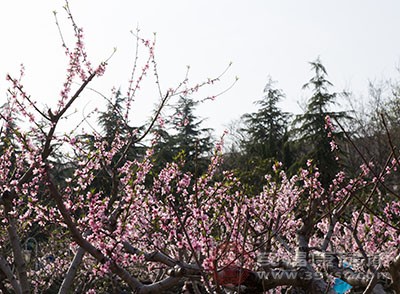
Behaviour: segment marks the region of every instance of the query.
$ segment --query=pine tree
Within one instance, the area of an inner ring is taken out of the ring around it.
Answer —
[[[298,163],[303,165],[305,160],[312,159],[319,169],[321,174],[321,181],[325,187],[328,187],[331,181],[339,169],[339,163],[336,159],[337,155],[333,153],[330,142],[333,139],[327,135],[329,131],[325,128],[326,122],[325,120],[328,115],[333,120],[341,120],[349,118],[346,112],[342,111],[335,112],[330,110],[330,107],[336,104],[336,99],[339,93],[331,93],[327,90],[333,85],[327,78],[327,72],[319,58],[310,64],[314,75],[303,87],[303,89],[311,88],[312,94],[308,100],[305,113],[296,117],[294,123],[300,126],[295,129],[298,136],[299,147],[303,154],[303,159]],[[343,135],[340,131],[332,135],[338,140]]]
[[[123,104],[126,98],[121,97],[121,92],[117,90],[114,99],[108,101],[105,111],[101,112],[98,119],[98,123],[101,129],[100,138],[96,138],[93,136],[83,136],[87,142],[87,148],[90,150],[94,150],[94,144],[95,140],[100,140],[107,143],[105,149],[110,149],[114,141],[117,137],[122,138],[138,137],[143,128],[144,127],[135,127],[129,126],[124,118],[124,109]],[[93,187],[98,187],[104,191],[110,192],[112,187],[112,180],[109,171],[100,171],[97,175],[93,182]],[[125,157],[130,160],[141,158],[144,153],[144,147],[133,144],[127,151]],[[114,164],[116,164],[122,154],[116,154],[113,159]]]
[[[274,88],[274,81],[270,78],[264,89],[264,95],[262,99],[255,102],[259,107],[258,111],[250,114],[245,114],[242,118],[245,124],[243,131],[247,134],[246,138],[242,143],[244,152],[241,166],[239,168],[246,172],[241,172],[242,181],[246,182],[251,190],[257,191],[262,187],[265,175],[271,173],[273,164],[278,161],[287,166],[291,166],[291,161],[289,149],[289,139],[287,127],[288,125],[289,114],[282,111],[277,105],[285,96],[281,89]]]
[[[17,124],[18,119],[15,112],[14,112],[10,109],[10,105],[9,103],[5,103],[0,107],[0,111],[2,114],[2,121],[4,118],[4,121],[1,127],[0,132],[0,153],[3,154],[10,146],[14,145],[13,140],[13,139],[15,135]]]
[[[248,135],[248,140],[244,142],[244,145],[247,153],[256,155],[262,158],[272,158],[276,160],[283,161],[283,147],[287,138],[287,125],[289,115],[281,110],[277,105],[285,96],[281,90],[273,87],[274,82],[270,79],[264,89],[264,97],[254,103],[260,106],[258,111],[254,113],[244,115],[243,118],[247,127],[245,130]]]
[[[168,162],[183,162],[184,165],[183,170],[188,171],[197,176],[201,175],[205,171],[208,164],[207,159],[212,148],[212,142],[211,133],[212,129],[208,128],[202,128],[202,124],[204,120],[198,118],[194,113],[195,108],[198,103],[189,97],[181,96],[174,108],[173,118],[166,125],[167,129],[159,129],[158,133],[161,138],[160,142],[156,148],[157,159],[155,163],[161,167]]]
[[[135,130],[140,130],[138,128],[132,127],[127,124],[123,116],[124,109],[123,104],[126,98],[121,97],[121,92],[117,90],[114,101],[111,100],[108,102],[106,111],[100,113],[98,120],[99,125],[102,129],[103,138],[110,144],[111,144],[117,135],[124,136],[128,136],[132,135]]]

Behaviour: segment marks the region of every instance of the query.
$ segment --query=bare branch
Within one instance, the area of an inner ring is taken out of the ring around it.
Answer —
[[[132,290],[137,290],[143,287],[143,284],[137,279],[129,274],[126,270],[122,268],[113,261],[106,257],[100,250],[96,248],[82,236],[71,217],[71,216],[64,204],[62,197],[59,192],[52,179],[50,178],[48,169],[48,167],[46,171],[48,178],[47,177],[48,184],[48,188],[52,197],[56,202],[58,208],[63,218],[63,220],[67,226],[75,242],[96,259],[101,263],[109,262],[111,271],[118,276],[123,280],[130,286]]]
[[[72,287],[73,281],[76,275],[78,269],[82,261],[85,251],[82,247],[79,247],[74,257],[66,274],[65,275],[64,279],[60,288],[58,294],[67,294]]]
[[[12,200],[15,197],[12,197],[11,192],[5,192],[2,197],[4,202],[4,211],[6,215],[7,221],[8,222],[7,229],[13,253],[15,266],[16,266],[18,277],[20,283],[21,289],[21,293],[26,294],[30,293],[30,287],[27,274],[26,267],[22,252],[23,252],[21,245],[20,239],[17,232],[17,225],[16,220],[12,213],[13,209]]]
[[[390,262],[389,267],[389,271],[391,275],[392,279],[392,288],[397,292],[395,293],[400,293],[400,254],[399,254]]]
[[[0,257],[0,269],[4,274],[9,281],[12,286],[14,291],[18,294],[22,294],[22,290],[20,285],[18,281],[15,277],[9,265],[5,259],[1,256]]]

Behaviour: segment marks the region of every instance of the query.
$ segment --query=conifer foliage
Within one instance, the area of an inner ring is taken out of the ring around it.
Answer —
[[[328,116],[332,120],[342,120],[349,117],[345,111],[331,111],[332,107],[337,103],[338,93],[328,91],[332,84],[327,78],[327,72],[319,58],[310,63],[314,76],[303,87],[303,89],[310,89],[312,92],[311,96],[307,101],[305,112],[297,117],[294,122],[296,126],[295,131],[297,137],[298,147],[303,155],[302,165],[307,159],[313,159],[316,165],[319,169],[322,175],[322,183],[327,186],[339,170],[339,164],[335,150],[335,146],[332,145],[332,136],[338,140],[341,134],[337,132],[330,130],[326,127],[326,120]]]
[[[256,113],[245,114],[242,118],[244,122],[244,127],[242,130],[246,135],[242,143],[244,163],[240,167],[240,174],[243,181],[253,187],[260,186],[263,181],[265,174],[272,172],[272,166],[277,162],[283,162],[286,167],[291,165],[290,158],[288,151],[289,145],[288,126],[289,114],[284,112],[278,107],[278,103],[285,97],[283,91],[274,87],[274,81],[270,78],[264,89],[264,95],[261,100],[258,100],[254,103],[259,107]]]
[[[282,91],[282,90],[274,88],[274,83],[270,78],[264,89],[264,95],[262,99],[255,102],[259,107],[257,112],[244,115],[243,118],[246,125],[245,131],[248,133],[248,138],[244,143],[247,153],[256,155],[262,158],[271,158],[280,161],[284,160],[283,148],[286,142],[287,134],[288,114],[283,112],[277,105],[285,96]]]
[[[198,102],[186,96],[180,96],[173,108],[173,112],[172,117],[169,121],[165,123],[164,127],[157,130],[160,137],[160,141],[156,147],[158,155],[156,160],[158,165],[164,165],[168,162],[170,163],[175,161],[180,162],[184,165],[184,170],[189,171],[195,175],[200,176],[206,171],[208,159],[212,148],[212,140],[211,133],[212,129],[202,127],[203,120],[198,118],[194,113]]]

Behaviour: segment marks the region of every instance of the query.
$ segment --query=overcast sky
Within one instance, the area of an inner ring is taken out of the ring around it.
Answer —
[[[255,111],[254,101],[261,98],[264,86],[270,76],[278,82],[276,86],[282,89],[288,97],[281,103],[285,111],[300,112],[296,102],[306,95],[300,88],[312,75],[308,62],[320,56],[337,91],[348,89],[353,91],[356,98],[366,93],[368,81],[399,77],[396,68],[400,60],[400,0],[338,0],[332,1],[310,0],[265,0],[251,1],[223,0],[179,1],[175,0],[141,1],[70,0],[71,9],[78,24],[84,28],[87,47],[94,61],[100,61],[108,57],[116,46],[117,52],[110,62],[106,75],[92,86],[107,95],[112,86],[126,87],[136,45],[130,32],[139,25],[142,36],[151,38],[153,32],[157,32],[157,57],[162,89],[172,87],[183,78],[187,65],[191,65],[191,78],[195,81],[218,75],[232,60],[233,64],[217,90],[226,87],[238,76],[239,80],[235,87],[215,101],[199,107],[199,115],[209,118],[206,123],[221,132],[226,124],[247,112]],[[0,2],[0,28],[1,32],[0,63],[0,92],[5,93],[6,89],[5,74],[18,72],[19,63],[24,63],[26,70],[26,89],[42,104],[52,105],[61,88],[64,75],[65,61],[52,11],[56,10],[66,35],[69,30],[62,7],[64,2],[60,0],[14,0]],[[145,121],[157,98],[145,91],[136,99],[137,119]],[[98,98],[93,94],[86,98],[85,105],[98,105]]]

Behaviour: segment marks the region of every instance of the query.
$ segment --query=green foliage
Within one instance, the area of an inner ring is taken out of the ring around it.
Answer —
[[[3,155],[9,148],[13,147],[14,151],[12,155],[11,161],[13,166],[15,163],[15,157],[18,152],[18,148],[15,142],[16,136],[22,136],[19,132],[17,127],[18,119],[15,112],[13,112],[9,104],[10,103],[4,103],[0,108],[1,116],[7,119],[3,119],[8,123],[1,125],[0,136],[0,155]]]
[[[155,164],[160,167],[164,166],[168,162],[181,162],[184,166],[182,171],[189,172],[199,177],[206,169],[208,164],[207,159],[212,148],[211,128],[202,128],[203,120],[199,119],[194,113],[195,107],[199,103],[188,97],[181,96],[174,108],[173,118],[166,124],[165,128],[157,128],[157,132],[161,139],[156,147],[157,158],[155,160]]]
[[[98,120],[98,122],[102,129],[103,139],[105,139],[110,146],[111,144],[118,135],[124,136],[128,136],[135,132],[136,128],[132,127],[127,124],[123,114],[124,109],[123,104],[127,98],[121,97],[121,92],[118,90],[116,93],[114,101],[110,100],[108,102],[106,111],[100,113]]]
[[[279,101],[285,97],[282,91],[273,87],[274,82],[270,79],[264,89],[264,98],[255,102],[260,108],[256,113],[246,114],[243,117],[244,121],[247,127],[245,130],[248,135],[248,139],[243,142],[247,155],[255,155],[262,158],[273,158],[280,161],[284,161],[283,147],[287,140],[287,132],[288,114],[279,109],[277,105]]]
[[[242,118],[244,125],[240,131],[244,133],[244,138],[241,142],[241,147],[242,151],[240,155],[231,153],[230,158],[235,157],[235,160],[231,160],[234,169],[236,169],[241,181],[247,186],[247,190],[253,192],[259,192],[264,182],[265,175],[272,172],[272,167],[277,161],[282,163],[286,166],[290,166],[292,162],[288,129],[289,114],[282,111],[277,105],[285,96],[281,89],[274,88],[274,82],[270,78],[264,89],[264,93],[263,98],[254,103],[260,107],[256,112],[243,115]]]
[[[304,166],[305,161],[312,158],[322,174],[322,182],[326,188],[339,169],[339,163],[336,159],[336,154],[332,151],[331,144],[332,138],[328,136],[329,131],[326,127],[325,119],[328,116],[333,120],[339,121],[350,118],[345,111],[331,111],[330,107],[336,104],[336,99],[339,94],[328,92],[332,84],[327,78],[327,71],[319,59],[310,63],[314,76],[302,88],[310,88],[312,92],[311,96],[308,100],[304,114],[298,115],[294,121],[295,128],[293,133],[296,135],[299,160],[295,166]],[[336,141],[342,137],[342,132],[333,132],[332,134]]]

